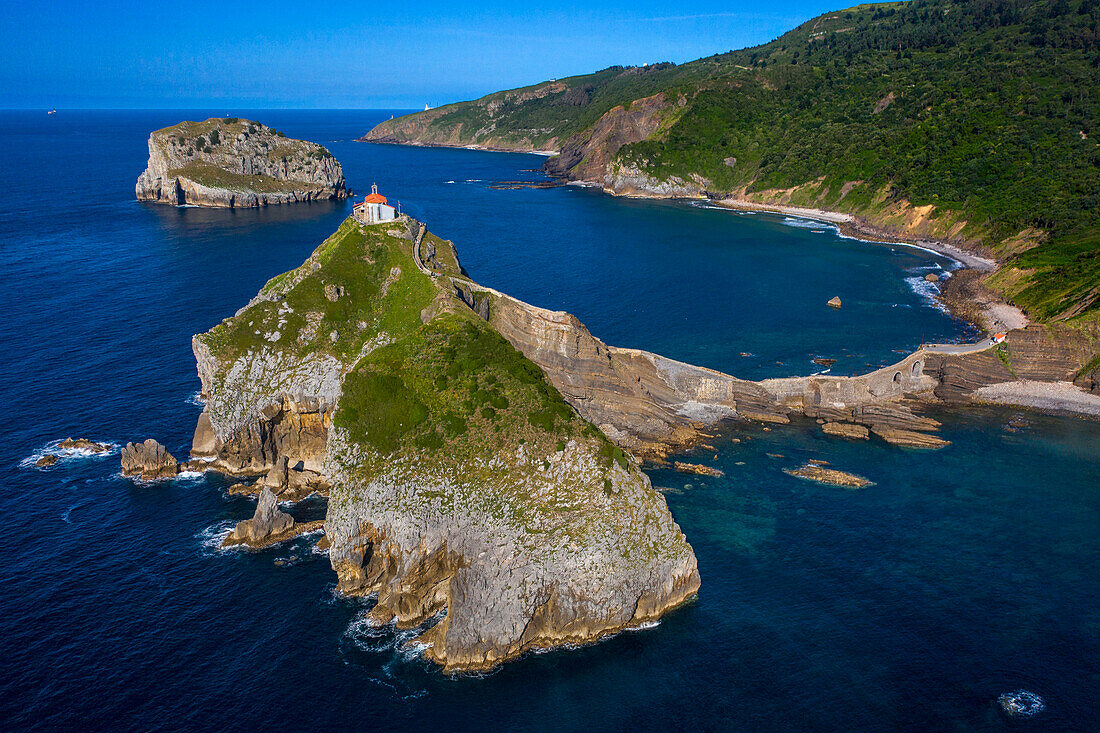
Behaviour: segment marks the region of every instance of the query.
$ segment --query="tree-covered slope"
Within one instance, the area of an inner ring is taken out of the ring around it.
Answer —
[[[616,191],[628,177],[633,188],[743,197],[847,211],[886,229],[989,246],[1006,266],[989,281],[1036,317],[1095,321],[1100,305],[1100,140],[1100,3],[1083,0],[913,0],[909,2],[857,6],[813,19],[770,43],[681,65],[607,70],[483,98],[382,124],[369,138],[435,144],[483,144],[492,148],[554,147],[563,154],[547,166],[567,176],[595,180]],[[639,99],[647,99],[648,113],[625,121]]]

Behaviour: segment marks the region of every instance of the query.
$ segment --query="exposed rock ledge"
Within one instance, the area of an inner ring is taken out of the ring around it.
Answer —
[[[138,178],[135,190],[138,200],[169,204],[227,208],[256,207],[279,204],[344,198],[348,196],[341,166],[324,146],[289,138],[257,122],[232,118],[211,118],[202,122],[187,121],[151,133],[148,143],[149,153],[148,167]]]

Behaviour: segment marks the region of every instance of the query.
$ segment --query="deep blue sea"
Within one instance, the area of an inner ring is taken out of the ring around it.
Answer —
[[[153,436],[184,457],[200,407],[190,339],[242,306],[269,277],[299,264],[350,212],[346,202],[233,212],[147,205],[132,200],[150,131],[179,121],[229,113],[329,146],[360,193],[372,184],[457,247],[473,278],[540,306],[572,311],[609,344],[642,348],[749,378],[813,373],[815,355],[838,359],[834,374],[850,374],[893,361],[922,342],[973,338],[973,331],[933,306],[922,275],[951,270],[951,261],[916,249],[846,240],[822,225],[770,215],[741,215],[685,203],[621,200],[578,187],[498,189],[496,182],[542,180],[537,156],[354,143],[389,111],[220,111],[0,112],[0,341],[3,345],[0,518],[0,724],[12,729],[429,730],[639,731],[660,730],[1099,730],[1100,723],[1100,423],[1000,409],[937,412],[951,447],[931,453],[825,438],[813,421],[717,438],[718,455],[693,455],[726,470],[722,479],[651,472],[698,556],[703,585],[698,600],[650,628],[579,649],[532,655],[483,677],[450,677],[400,651],[403,637],[365,628],[363,602],[334,595],[335,575],[307,539],[263,552],[220,551],[216,536],[253,511],[249,500],[224,497],[225,480],[199,476],[145,485],[119,477],[117,444]],[[876,485],[852,492],[805,482],[781,472],[812,457],[869,477]],[[32,460],[67,435],[109,441],[117,446],[108,457],[66,457],[53,468],[35,469]],[[1045,707],[1031,718],[1009,718],[997,697],[1022,690],[1039,695]],[[835,294],[844,301],[839,311],[824,306]],[[323,512],[316,501],[297,512]]]

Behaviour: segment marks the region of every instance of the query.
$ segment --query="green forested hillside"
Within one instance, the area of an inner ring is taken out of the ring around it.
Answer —
[[[913,0],[903,3],[865,5],[821,16],[762,46],[714,56],[688,64],[610,69],[436,110],[417,135],[472,142],[488,128],[505,147],[510,133],[530,143],[565,148],[611,109],[663,91],[670,110],[650,137],[611,151],[616,160],[660,179],[702,177],[708,195],[804,187],[799,202],[873,217],[899,200],[913,207],[933,206],[932,215],[952,237],[989,244],[1006,265],[991,281],[1036,317],[1095,321],[1100,315],[1100,4],[1095,0]]]

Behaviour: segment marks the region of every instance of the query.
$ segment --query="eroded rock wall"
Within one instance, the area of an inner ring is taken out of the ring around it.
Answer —
[[[310,142],[288,138],[254,121],[212,118],[203,122],[186,122],[151,133],[148,142],[149,156],[147,168],[139,176],[135,188],[137,200],[168,204],[228,208],[251,207],[344,198],[348,195],[341,166],[325,148]]]
[[[573,441],[547,459],[520,448],[514,454],[491,459],[492,471],[471,482],[476,466],[426,468],[422,465],[396,464],[366,482],[345,468],[363,462],[356,449],[337,430],[329,444],[333,455],[325,468],[337,486],[326,523],[332,561],[342,591],[353,594],[377,593],[378,601],[370,616],[378,625],[394,620],[400,628],[412,628],[445,611],[445,618],[421,635],[428,656],[449,670],[485,669],[530,649],[585,642],[656,618],[695,595],[700,582],[694,554],[662,499],[639,470],[614,466],[605,484],[594,469],[600,461],[589,445]],[[524,493],[551,497],[563,486],[580,487],[582,499],[571,511],[540,513],[515,521],[517,502],[511,481],[524,474]]]

